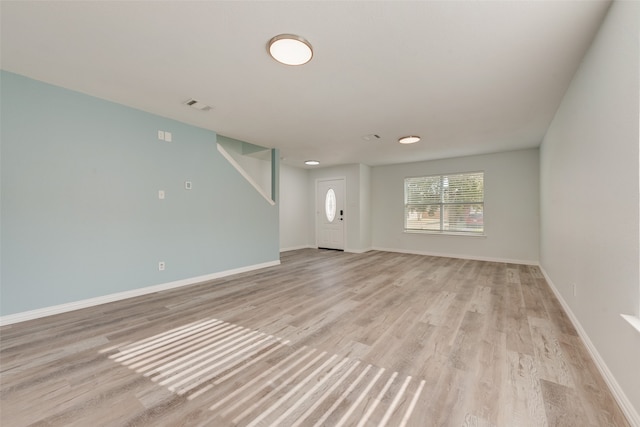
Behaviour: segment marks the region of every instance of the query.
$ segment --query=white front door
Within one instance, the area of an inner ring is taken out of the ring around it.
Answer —
[[[317,227],[317,247],[322,248],[344,250],[345,207],[345,202],[344,179],[333,179],[331,180],[321,180],[317,181],[316,221]]]

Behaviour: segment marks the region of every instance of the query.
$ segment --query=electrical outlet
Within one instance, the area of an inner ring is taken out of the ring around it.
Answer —
[[[158,264],[158,270],[160,271],[164,271],[165,269],[165,263],[164,261],[160,261]]]

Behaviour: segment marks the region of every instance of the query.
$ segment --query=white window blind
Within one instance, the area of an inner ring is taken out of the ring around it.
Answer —
[[[470,234],[484,234],[484,173],[480,172],[405,178],[405,231],[448,232]]]

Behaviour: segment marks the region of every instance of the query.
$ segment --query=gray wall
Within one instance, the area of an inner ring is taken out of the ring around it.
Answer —
[[[569,88],[541,146],[541,265],[588,337],[592,346],[635,408],[636,416],[640,411],[640,334],[620,317],[621,313],[638,316],[640,302],[639,201],[639,62],[640,2],[616,1],[612,5],[599,32]]]
[[[0,315],[7,315],[278,260],[278,206],[272,206],[259,195],[217,151],[215,133],[2,71],[1,78],[1,288]],[[158,141],[157,130],[172,131],[173,142]],[[166,271],[158,272],[158,261],[166,261]],[[185,180],[193,181],[193,190],[184,190]],[[158,200],[158,190],[166,190],[166,200]]]
[[[368,250],[372,248],[371,221],[372,217],[371,208],[371,172],[372,168],[366,165],[359,164],[359,193],[360,227],[360,235],[359,248],[364,251]]]
[[[280,165],[280,243],[281,251],[284,251],[309,247],[313,244],[310,230],[313,217],[308,210],[309,200],[313,193],[309,194],[309,174],[307,170],[285,165]]]
[[[288,166],[281,168],[281,248],[315,247],[315,186],[318,179],[346,177],[347,198],[347,251],[360,252],[374,249],[529,263],[537,263],[539,248],[539,150],[533,149],[504,153],[384,166],[347,165],[306,170]],[[410,233],[403,233],[404,177],[481,170],[485,171],[485,217],[486,237],[475,237]],[[306,222],[301,218],[303,205],[307,205]]]
[[[539,153],[537,149],[492,154],[376,167],[372,168],[371,186],[372,190],[372,241],[375,249],[479,259],[532,263],[538,262],[539,205],[538,201],[539,185]],[[485,237],[404,232],[404,178],[408,177],[474,171],[485,171],[485,196],[484,217]]]

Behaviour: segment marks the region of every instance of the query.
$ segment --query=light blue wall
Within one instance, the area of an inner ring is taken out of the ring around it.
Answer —
[[[0,315],[7,315],[278,260],[278,207],[266,202],[216,150],[216,133],[33,80],[11,73],[1,72],[1,260]],[[158,129],[172,132],[173,142],[158,141]],[[158,261],[166,261],[166,271],[158,272]],[[166,200],[158,200],[158,190],[166,190]],[[192,181],[193,189],[188,191],[183,188],[186,180]]]

